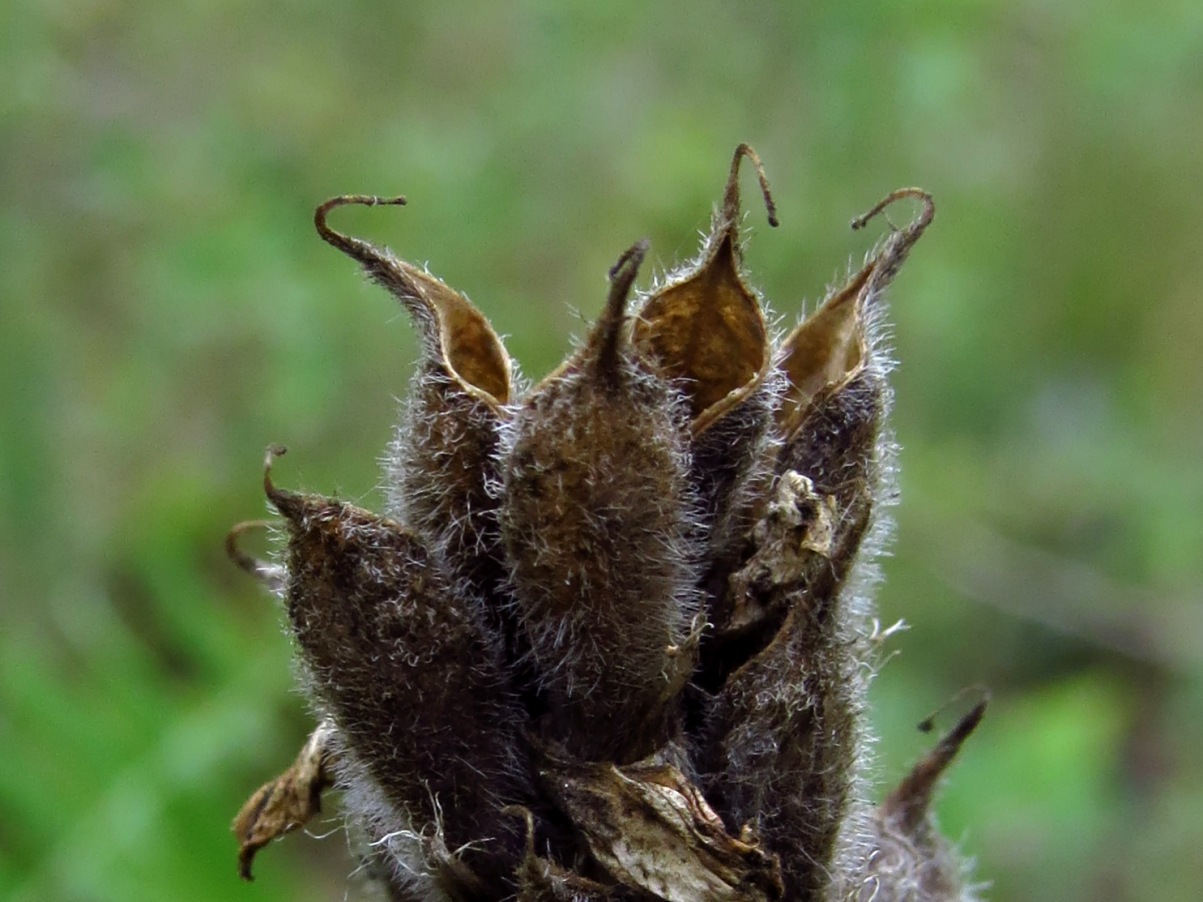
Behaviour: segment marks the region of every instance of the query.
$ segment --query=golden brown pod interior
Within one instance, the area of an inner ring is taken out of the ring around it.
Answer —
[[[332,229],[327,222],[329,211],[343,205],[405,205],[405,197],[387,198],[369,195],[343,195],[326,201],[315,211],[315,227],[325,241],[359,262],[373,280],[387,289],[407,307],[417,324],[428,352],[436,358],[449,377],[457,381],[464,390],[496,406],[508,403],[511,389],[511,363],[503,345],[483,314],[464,296],[423,270],[397,258],[388,250]]]
[[[758,173],[771,224],[776,225],[775,211],[761,162],[749,145],[741,144],[734,153],[723,202],[701,262],[693,272],[652,294],[635,320],[633,341],[640,350],[657,360],[665,375],[684,384],[693,416],[693,432],[700,433],[759,386],[768,370],[771,356],[764,314],[756,295],[746,286],[739,272],[741,263],[739,169],[743,157],[750,158]]]
[[[802,322],[782,341],[780,365],[787,378],[788,385],[778,412],[778,426],[787,437],[798,427],[812,399],[826,387],[838,385],[850,379],[866,361],[868,354],[866,331],[870,304],[895,276],[909,251],[935,216],[931,195],[919,188],[903,188],[889,194],[867,212],[851,221],[853,229],[859,229],[895,201],[905,197],[917,197],[924,205],[915,220],[903,229],[894,229],[871,260],[849,278],[843,286],[831,292],[813,315]]]

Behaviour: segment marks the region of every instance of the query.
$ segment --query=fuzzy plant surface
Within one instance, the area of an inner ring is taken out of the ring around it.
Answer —
[[[328,216],[340,205],[404,204],[404,199],[346,195],[321,204],[314,217],[320,237],[352,258],[407,309],[421,337],[422,358],[389,453],[385,513],[279,486],[271,470],[283,448],[268,449],[264,486],[284,537],[278,560],[257,560],[239,549],[240,525],[229,536],[230,555],[281,598],[318,725],[291,768],[256,792],[234,821],[244,878],[261,846],[309,820],[327,788],[340,790],[347,824],[380,891],[392,900],[758,902],[956,900],[973,898],[962,860],[934,828],[929,809],[937,782],[985,710],[977,703],[881,803],[872,804],[865,696],[883,644],[870,597],[893,494],[884,292],[934,215],[932,199],[918,188],[896,191],[852,224],[857,229],[902,197],[919,201],[915,221],[889,234],[792,332],[776,337],[742,271],[740,165],[754,165],[772,225],[777,219],[760,160],[745,144],[734,152],[725,191],[697,258],[631,299],[646,242],[633,245],[613,265],[605,308],[579,348],[533,388],[519,384],[501,341],[474,304],[428,272],[330,226]]]

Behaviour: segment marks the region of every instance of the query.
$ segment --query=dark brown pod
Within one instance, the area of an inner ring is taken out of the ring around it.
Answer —
[[[634,761],[664,740],[666,703],[679,686],[673,648],[684,640],[695,610],[694,511],[687,480],[687,414],[670,384],[650,371],[628,343],[624,305],[647,245],[631,247],[614,268],[607,305],[582,348],[532,392],[515,412],[504,456],[501,531],[515,607],[548,708],[542,735],[566,744],[573,755]]]
[[[717,210],[699,260],[648,296],[633,324],[633,343],[656,363],[663,374],[679,385],[690,402],[693,463],[690,477],[697,487],[709,523],[712,555],[721,561],[749,523],[739,516],[750,508],[748,490],[772,416],[773,396],[766,383],[772,357],[766,321],[759,299],[743,280],[739,175],[740,163],[746,156],[756,169],[772,226],[777,226],[775,209],[761,162],[753,149],[742,143],[734,153],[721,207]]]
[[[704,765],[719,808],[734,823],[753,822],[781,857],[789,896],[805,898],[830,889],[838,895],[848,887],[828,888],[830,873],[848,874],[848,858],[856,856],[857,825],[867,817],[856,780],[864,756],[861,719],[866,680],[857,643],[867,606],[859,591],[867,578],[855,569],[877,506],[887,501],[879,434],[889,400],[882,353],[874,344],[873,326],[880,295],[931,218],[930,198],[925,195],[925,212],[915,224],[888,237],[881,251],[785,340],[781,364],[789,383],[777,424],[784,438],[777,464],[776,497],[754,533],[754,555],[732,576],[703,672],[703,682],[717,693],[706,721]]]
[[[741,664],[713,678],[722,685],[709,703],[698,756],[707,793],[732,830],[749,823],[780,857],[787,898],[817,898],[826,890],[848,816],[849,799],[861,760],[859,718],[865,680],[844,621],[832,616],[831,606],[845,586],[852,560],[837,554],[835,508],[829,499],[817,494],[809,480],[791,471],[782,476],[758,534],[759,554],[731,578],[748,610],[735,609],[740,632],[713,647]]]
[[[974,706],[932,750],[919,761],[876,811],[873,824],[874,844],[868,859],[867,873],[858,898],[864,902],[956,902],[965,898],[964,865],[935,828],[930,812],[932,800],[939,783],[966,739],[977,729],[989,700],[983,700]]]
[[[498,428],[511,394],[511,366],[509,356],[487,320],[468,299],[425,271],[395,257],[390,251],[331,229],[326,220],[330,210],[346,204],[404,204],[406,199],[351,195],[331,199],[317,208],[314,222],[322,239],[359,262],[368,276],[395,296],[412,316],[422,342],[423,355],[389,456],[388,513],[416,530],[458,576],[467,577],[484,592],[493,587],[497,576],[496,502],[485,487],[494,476]]]
[[[501,807],[526,799],[526,763],[519,759],[521,713],[506,689],[498,643],[485,635],[468,601],[456,593],[419,539],[400,525],[348,504],[276,488],[270,477],[271,460],[281,449],[271,450],[264,479],[266,495],[286,521],[288,533],[286,611],[316,701],[337,726],[340,774],[367,807],[382,807],[380,822],[394,832],[401,823],[427,840],[428,859],[444,848],[463,851],[463,864],[482,877],[508,872],[522,843],[512,820],[499,814]]]

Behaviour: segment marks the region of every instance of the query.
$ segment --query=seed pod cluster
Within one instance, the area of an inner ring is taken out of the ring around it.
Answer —
[[[922,208],[911,225],[891,231],[865,263],[780,341],[773,342],[761,297],[747,283],[742,264],[740,165],[752,162],[773,226],[777,218],[760,159],[744,144],[732,157],[726,187],[697,259],[630,300],[647,242],[631,246],[612,269],[605,308],[579,348],[555,371],[525,393],[515,388],[509,356],[485,318],[463,295],[387,250],[332,229],[327,216],[342,204],[401,204],[404,199],[346,195],[319,206],[315,220],[320,237],[352,258],[408,310],[421,336],[422,358],[389,458],[387,517],[329,498],[278,488],[268,458],[265,489],[288,538],[278,561],[260,562],[237,549],[238,526],[228,544],[235,561],[282,598],[308,692],[322,724],[293,768],[258,792],[236,820],[245,876],[255,850],[311,815],[329,782],[343,789],[349,824],[365,841],[365,860],[396,898],[467,902],[601,900],[765,902],[861,898],[952,900],[964,897],[955,857],[932,828],[926,813],[935,781],[982,714],[966,721],[876,810],[868,799],[864,699],[872,663],[871,558],[881,548],[883,505],[891,502],[888,364],[880,335],[886,288],[934,215],[930,197],[916,188],[896,192],[853,224],[857,228],[901,197],[918,198]]]

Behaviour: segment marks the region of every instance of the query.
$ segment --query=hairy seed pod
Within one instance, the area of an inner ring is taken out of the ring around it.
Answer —
[[[466,865],[485,874],[505,872],[521,844],[512,819],[499,815],[502,806],[527,798],[525,767],[516,737],[523,717],[506,688],[498,642],[488,639],[467,602],[456,595],[419,539],[396,523],[345,503],[276,488],[270,477],[271,459],[283,449],[271,450],[264,479],[267,497],[285,519],[288,528],[286,610],[316,701],[338,727],[342,773],[353,781],[370,780],[402,823],[451,849],[463,848]]]
[[[866,682],[856,641],[865,615],[852,569],[884,488],[878,434],[889,401],[884,366],[871,332],[881,294],[904,256],[931,219],[930,198],[926,207],[918,223],[892,235],[878,254],[785,341],[782,366],[790,382],[778,423],[785,437],[778,462],[777,500],[756,535],[757,552],[729,581],[729,621],[720,625],[712,652],[719,663],[710,665],[711,685],[721,685],[707,722],[709,784],[731,824],[753,823],[781,856],[788,892],[802,899],[827,890],[831,873],[848,873],[848,862],[861,853],[863,823],[869,817],[856,783],[863,754],[862,708]],[[837,895],[848,887],[831,887]]]
[[[731,673],[710,704],[699,758],[707,793],[731,829],[750,824],[780,856],[787,899],[818,898],[827,886],[848,806],[848,797],[858,766],[859,718],[863,681],[848,641],[837,643],[830,636],[828,601],[843,589],[849,568],[846,563],[837,570],[834,540],[834,510],[828,499],[816,494],[809,480],[790,470],[778,480],[777,497],[758,531],[765,555],[731,577],[734,585],[741,580],[762,609],[784,618],[768,621],[777,629],[748,633],[758,643],[768,631],[769,643]],[[746,653],[746,642],[722,647]],[[753,578],[748,572],[756,566],[764,569]]]
[[[504,458],[500,524],[515,605],[549,706],[542,733],[581,757],[635,760],[664,740],[666,703],[675,690],[673,648],[683,640],[695,608],[693,551],[689,538],[696,527],[686,477],[688,465],[683,407],[667,382],[647,370],[629,343],[625,326],[625,301],[647,246],[641,242],[627,251],[612,271],[608,303],[581,350],[532,392],[516,411]]]
[[[753,149],[742,143],[734,153],[721,207],[716,212],[698,262],[671,277],[647,298],[633,324],[633,343],[653,360],[665,375],[680,385],[690,403],[693,464],[690,477],[698,489],[710,528],[711,559],[722,562],[740,540],[746,520],[752,476],[772,417],[773,394],[767,382],[772,356],[767,327],[760,301],[741,276],[742,253],[739,172],[741,160],[750,159],[758,174],[771,225],[777,225],[775,208],[761,162]]]
[[[365,241],[332,230],[326,220],[333,208],[349,204],[404,204],[406,199],[350,195],[331,199],[317,208],[314,221],[321,238],[360,263],[367,275],[394,295],[411,315],[420,335],[423,357],[414,379],[406,410],[390,450],[388,513],[416,530],[430,547],[444,557],[454,576],[488,584],[497,582],[495,501],[485,487],[493,477],[499,424],[511,392],[510,358],[487,320],[464,296],[430,274]]]
[[[857,902],[960,902],[968,897],[964,882],[964,865],[935,828],[930,813],[930,807],[937,785],[966,739],[978,727],[989,700],[982,700],[972,708],[934,748],[918,762],[875,812],[873,849],[869,856],[867,872]]]

